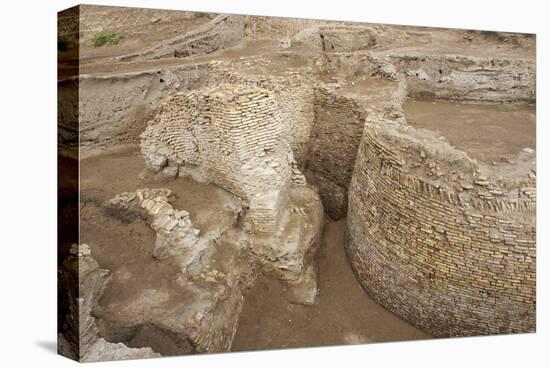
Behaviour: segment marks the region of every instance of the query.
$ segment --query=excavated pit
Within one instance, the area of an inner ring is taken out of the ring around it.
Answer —
[[[155,11],[136,15],[136,42],[94,50],[83,44],[80,71],[80,130],[71,128],[71,114],[61,114],[60,134],[69,150],[80,140],[80,243],[87,243],[100,268],[110,271],[103,290],[94,294],[91,316],[99,337],[106,339],[87,360],[101,360],[100,349],[108,359],[114,343],[122,343],[136,353],[169,355],[411,340],[435,337],[530,332],[534,330],[536,165],[534,38],[522,35],[273,18],[182,14]],[[85,23],[96,13],[107,19],[121,13],[119,8],[83,7]],[[163,209],[178,222],[181,233],[167,231]],[[75,78],[58,82],[61,93],[74,89]],[[178,33],[174,25],[181,21],[188,28]],[[164,27],[155,35],[149,32],[158,23]]]
[[[93,256],[103,268],[110,270],[111,277],[93,311],[101,336],[113,343],[121,342],[132,348],[148,347],[162,355],[174,355],[196,353],[195,347],[187,340],[181,338],[175,333],[146,322],[135,323],[125,318],[125,310],[141,303],[149,307],[160,307],[164,310],[185,306],[193,295],[176,280],[181,271],[178,261],[167,259],[159,261],[152,257],[156,234],[150,227],[145,216],[131,215],[123,211],[106,210],[102,203],[121,192],[134,191],[142,187],[171,189],[176,198],[171,204],[177,208],[186,208],[194,224],[203,234],[214,230],[213,226],[222,226],[232,221],[232,213],[224,209],[224,203],[231,199],[230,194],[215,185],[199,183],[189,178],[173,178],[155,175],[135,180],[146,167],[137,146],[130,146],[81,160],[81,241],[90,245]],[[238,351],[307,346],[350,344],[385,341],[427,339],[429,335],[411,326],[380,306],[367,296],[356,282],[343,251],[345,221],[327,222],[317,259],[319,266],[319,294],[315,305],[300,305],[291,302],[292,294],[288,287],[272,276],[262,275],[246,296],[231,350]],[[229,253],[220,252],[217,256],[221,265],[230,258]],[[141,313],[140,308],[131,308],[132,313]]]

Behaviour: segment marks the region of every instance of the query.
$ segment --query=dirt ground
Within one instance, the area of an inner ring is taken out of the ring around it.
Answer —
[[[188,179],[151,179],[139,180],[138,176],[145,166],[137,147],[130,146],[117,152],[91,156],[81,161],[81,242],[89,244],[100,266],[111,270],[112,278],[99,302],[99,310],[104,309],[112,302],[120,303],[145,289],[152,289],[169,303],[185,301],[185,292],[178,294],[179,286],[175,277],[179,270],[178,265],[166,260],[161,263],[153,259],[151,255],[154,243],[154,233],[141,218],[119,218],[106,215],[101,206],[103,202],[119,193],[145,187],[166,187],[172,189],[178,198],[172,205],[189,211],[194,224],[202,230],[207,230],[208,223],[213,220],[200,215],[205,207],[209,207],[209,212],[215,212],[223,190],[213,185],[200,184]],[[233,346],[234,351],[363,343],[431,338],[430,336],[408,324],[376,303],[360,288],[345,257],[344,246],[345,220],[327,224],[319,255],[320,293],[318,303],[313,306],[299,306],[287,302],[284,285],[273,279],[262,277],[252,289],[247,297],[237,333]],[[98,324],[103,335],[113,341],[124,341],[131,347],[149,346],[166,355],[181,353],[188,346],[180,345],[168,336],[159,334],[156,329],[147,334],[142,331],[128,340],[127,331],[114,328],[100,320]],[[216,221],[225,220],[220,217]]]
[[[178,208],[184,208],[189,212],[195,226],[203,232],[208,232],[210,226],[233,220],[222,207],[225,201],[221,197],[229,194],[215,185],[202,184],[189,179],[180,179],[150,177],[142,180],[137,177],[146,166],[136,146],[130,146],[116,152],[93,156],[81,161],[80,242],[89,244],[93,255],[101,267],[110,270],[111,279],[93,311],[102,336],[112,342],[123,342],[131,347],[149,347],[164,355],[177,355],[191,353],[192,348],[186,340],[181,340],[154,327],[141,327],[137,332],[131,327],[122,326],[105,320],[104,314],[110,319],[117,319],[116,312],[127,307],[135,307],[137,313],[144,312],[134,304],[136,299],[140,300],[145,310],[149,307],[160,307],[168,313],[186,306],[192,299],[192,294],[177,280],[182,268],[176,260],[169,258],[159,261],[152,257],[155,240],[155,234],[144,218],[118,212],[107,212],[102,203],[120,193],[141,188],[170,188],[177,197],[172,204]]]
[[[536,116],[535,105],[511,105],[452,103],[408,100],[404,106],[404,110],[408,123],[415,127],[437,131],[446,138],[454,146],[464,151],[471,157],[483,162],[488,163],[504,161],[516,155],[524,148],[536,149]],[[501,110],[506,107],[514,109],[514,111]]]
[[[317,304],[313,306],[294,305],[286,301],[285,288],[280,282],[267,278],[261,278],[251,290],[247,298],[233,345],[233,351],[256,350],[369,343],[376,342],[426,339],[431,337],[402,320],[378,304],[367,295],[357,282],[347,261],[344,249],[345,219],[335,222],[329,222],[326,226],[322,245],[318,255],[319,265],[319,284],[320,292]]]
[[[184,34],[210,21],[217,14],[152,9],[113,7],[86,5],[81,8],[80,21],[80,40],[79,65],[81,74],[101,75],[134,72],[190,63],[214,60],[229,60],[236,58],[271,53],[278,50],[278,41],[243,42],[242,46],[232,49],[221,50],[205,55],[196,55],[185,58],[173,58],[146,61],[136,60],[129,62],[118,62],[116,57],[144,50],[159,43]],[[491,32],[404,26],[394,26],[390,29],[403,32],[394,34],[391,41],[376,46],[372,51],[381,55],[390,50],[398,54],[438,55],[455,54],[476,56],[507,57],[511,55],[522,58],[531,58],[534,54],[534,43],[523,42],[515,36]],[[119,44],[95,47],[91,41],[93,36],[102,32],[111,32],[121,37]],[[294,44],[291,51],[308,56],[311,51],[308,47],[301,48]],[[319,21],[318,24],[343,25],[358,25],[352,22],[335,22]],[[74,47],[59,54],[61,65],[67,58]],[[260,16],[255,22],[262,23]],[[376,25],[380,27],[389,27],[384,25]],[[70,18],[70,13],[64,16]]]

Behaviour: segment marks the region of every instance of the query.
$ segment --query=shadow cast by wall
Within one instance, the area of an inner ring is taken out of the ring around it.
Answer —
[[[57,354],[57,342],[55,341],[37,341],[36,344],[38,346],[50,353]]]

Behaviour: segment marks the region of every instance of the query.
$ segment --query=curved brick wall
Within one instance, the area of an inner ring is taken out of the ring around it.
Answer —
[[[414,144],[403,135],[368,124],[359,149],[349,192],[348,227],[346,250],[351,264],[361,285],[374,299],[399,316],[436,336],[451,336],[531,332],[535,331],[535,179],[533,173],[514,191],[515,199],[493,190],[495,196],[490,195],[485,181],[479,181],[466,193],[457,188],[444,189],[406,172],[402,155],[415,150]]]

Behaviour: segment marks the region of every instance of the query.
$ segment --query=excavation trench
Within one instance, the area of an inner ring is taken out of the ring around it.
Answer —
[[[449,185],[460,185],[473,165],[485,175],[503,177],[508,180],[530,174],[533,169],[535,110],[533,105],[515,104],[468,103],[416,100],[404,97],[388,99],[388,94],[400,89],[395,81],[374,79],[343,87],[316,89],[313,127],[306,156],[302,155],[308,181],[318,186],[326,211],[324,228],[314,262],[318,267],[318,294],[314,305],[297,304],[288,285],[268,273],[262,273],[244,289],[244,305],[236,304],[237,311],[220,311],[221,319],[231,314],[237,320],[229,342],[233,351],[312,346],[321,346],[432,338],[426,331],[435,327],[387,305],[392,296],[382,297],[370,287],[378,281],[375,275],[365,275],[364,263],[372,257],[361,258],[373,243],[369,238],[357,247],[357,232],[367,224],[379,229],[379,224],[357,214],[358,205],[365,203],[369,214],[385,213],[376,196],[365,198],[355,188],[362,174],[372,174],[377,170],[369,166],[365,170],[365,151],[375,145],[369,141],[373,130],[378,129],[386,123],[388,107],[403,111],[408,136],[403,142],[399,133],[391,132],[392,149],[403,152],[408,172],[425,181],[444,180]],[[187,210],[194,226],[204,233],[230,227],[235,216],[226,207],[233,200],[227,191],[213,184],[199,183],[191,178],[169,177],[164,173],[155,174],[147,170],[142,151],[135,144],[116,149],[90,149],[81,163],[81,188],[82,242],[89,244],[100,266],[111,271],[111,279],[93,311],[101,335],[109,342],[121,342],[132,348],[148,347],[163,355],[189,354],[198,352],[184,331],[175,332],[172,327],[148,318],[148,310],[161,308],[181,313],[197,293],[180,285],[181,264],[170,258],[160,261],[151,256],[155,245],[155,234],[145,216],[130,212],[107,210],[103,204],[121,192],[132,192],[143,187],[171,189],[174,194],[173,208]],[[144,315],[131,319],[118,316],[118,308],[135,308],[135,313]],[[220,263],[234,258],[231,252],[224,253],[218,246],[216,255]],[[349,224],[346,219],[348,196],[353,205],[349,210],[354,220]],[[377,191],[386,184],[363,183],[364,187]],[[427,240],[418,241],[419,253],[423,252]],[[247,273],[247,265],[236,263],[236,268]],[[215,287],[207,284],[204,289],[214,295]],[[520,214],[521,221],[529,221],[530,214]],[[346,245],[346,233],[351,226],[352,230]],[[436,273],[422,274],[431,280]],[[385,130],[378,139],[387,139]],[[345,127],[338,123],[343,120],[348,121]],[[415,327],[404,320],[414,320]],[[386,236],[378,243],[386,243]],[[356,168],[361,174],[354,176]]]
[[[375,302],[357,282],[344,251],[347,225],[345,217],[336,221],[329,220],[325,228],[322,247],[319,251],[320,283],[319,303],[313,308],[285,303],[285,288],[267,278],[256,283],[243,310],[233,348],[239,350],[362,343],[381,341],[423,339],[430,336],[399,319]],[[409,98],[402,106],[407,123],[416,129],[431,130],[440,137],[444,137],[450,145],[465,152],[472,158],[490,166],[502,176],[519,175],[528,172],[533,168],[533,162],[524,150],[535,149],[535,109],[534,105],[520,104],[468,103],[441,101],[423,101]],[[340,141],[337,120],[342,117],[336,112],[320,117],[327,107],[316,115],[316,124],[325,123],[325,128],[332,126],[330,138]],[[384,82],[375,80],[351,87],[349,92],[373,94],[371,88],[381,89],[385,86]],[[348,123],[356,121],[348,115],[347,134],[354,128]],[[351,167],[355,167],[355,156],[351,161]],[[359,127],[356,136],[364,134]],[[256,340],[255,346],[250,346],[250,340]],[[357,155],[352,150],[348,156]]]
[[[131,347],[149,347],[164,355],[188,354],[195,351],[188,341],[145,321],[137,324],[125,323],[111,315],[104,320],[102,316],[112,303],[121,307],[141,293],[145,304],[151,298],[165,298],[164,306],[170,308],[169,304],[185,303],[190,294],[181,293],[181,288],[177,283],[178,265],[167,259],[159,261],[151,256],[156,235],[143,218],[115,215],[104,210],[102,203],[120,192],[133,191],[145,184],[134,179],[146,167],[136,146],[123,151],[95,156],[81,161],[81,188],[82,242],[89,243],[94,256],[102,268],[109,269],[112,277],[93,311],[102,336],[112,342],[122,342]],[[361,288],[354,277],[344,252],[345,219],[334,222],[329,220],[326,224],[317,258],[319,265],[319,294],[316,304],[308,306],[289,303],[288,288],[278,280],[265,274],[261,276],[247,294],[231,350],[251,350],[273,348],[366,343],[383,341],[423,339],[431,337],[405,322],[372,300]],[[213,185],[201,184],[190,179],[157,177],[147,181],[146,187],[172,188],[177,198],[173,205],[187,210],[198,227],[207,231],[214,214],[222,212],[223,190]],[[214,222],[228,220],[221,215]]]
[[[155,233],[144,216],[120,211],[106,210],[104,203],[121,192],[131,192],[143,187],[171,189],[175,196],[174,207],[188,210],[193,223],[202,232],[209,232],[232,222],[233,216],[224,209],[229,200],[227,191],[213,184],[199,183],[190,178],[172,178],[165,175],[148,173],[139,146],[130,145],[115,149],[88,151],[88,158],[81,160],[81,188],[82,242],[89,244],[100,266],[111,271],[111,278],[93,311],[101,335],[109,342],[121,342],[132,348],[148,347],[163,355],[191,354],[198,351],[185,335],[147,319],[146,315],[131,321],[117,318],[117,307],[124,307],[137,301],[142,304],[137,312],[147,312],[148,304],[175,310],[197,295],[183,289],[178,282],[180,264],[170,258],[159,261],[151,256],[155,241]],[[302,305],[292,302],[292,294],[287,285],[269,274],[261,274],[244,293],[245,299],[242,311],[236,311],[238,320],[231,347],[232,351],[367,343],[432,338],[429,334],[406,322],[408,316],[382,306],[387,301],[372,296],[356,257],[347,258],[345,249],[347,222],[344,212],[340,211],[335,222],[332,201],[341,199],[341,192],[334,199],[328,185],[321,188],[326,207],[325,224],[315,261],[318,265],[318,294],[314,305]],[[425,131],[440,139],[445,136],[444,149],[459,149],[478,161],[494,175],[498,172],[508,178],[532,170],[532,161],[526,152],[535,148],[534,133],[534,106],[528,105],[477,104],[409,99],[402,105],[407,124],[423,135]],[[350,105],[361,110],[361,95],[370,95],[369,101],[383,97],[385,87],[395,88],[394,82],[373,81],[336,91],[340,99],[336,104],[316,106],[316,122],[312,134],[313,154],[329,147],[334,139],[345,144],[345,149],[319,164],[311,156],[306,158],[308,179],[318,180],[326,173],[345,189],[345,203],[358,149],[370,121],[356,112],[342,116],[342,106]],[[338,131],[337,121],[342,118],[358,125],[356,130]],[[423,162],[429,152],[421,150],[418,157],[409,156],[408,162]],[[439,178],[436,171],[425,173],[413,169],[414,173],[429,179]],[[436,164],[446,172],[460,167],[446,166],[444,160]],[[322,93],[315,96],[318,103],[333,98]],[[232,255],[221,252],[217,256],[222,263]],[[344,181],[339,181],[342,177],[334,173],[344,173]],[[488,144],[495,139],[503,143]]]
[[[262,19],[203,15],[197,18],[173,14],[161,21],[167,28],[162,42],[162,32],[147,34],[142,44],[115,50],[83,47],[80,78],[59,81],[60,96],[79,88],[79,118],[68,113],[72,103],[60,104],[60,138],[68,146],[80,143],[80,244],[87,243],[100,268],[111,271],[105,287],[91,309],[101,337],[135,348],[148,347],[163,355],[402,341],[444,336],[497,334],[535,330],[535,105],[535,78],[534,42],[532,36],[500,35],[494,39],[480,32],[328,23],[294,25],[289,39],[286,21]],[[152,230],[155,217],[145,200],[130,202],[140,195],[187,219],[205,241],[194,243],[204,252],[189,264],[182,255],[158,257],[159,229]],[[212,41],[226,22],[230,29],[227,47]],[[269,232],[274,230],[293,246],[273,246]],[[171,29],[182,24],[194,30],[183,36]],[[297,271],[290,253],[306,260]],[[146,12],[144,31],[157,26]],[[319,196],[324,210],[324,229],[320,222]],[[163,202],[160,188],[172,191]],[[264,234],[252,240],[250,228]],[[259,246],[242,246],[246,240]],[[85,22],[96,19],[91,12]]]

